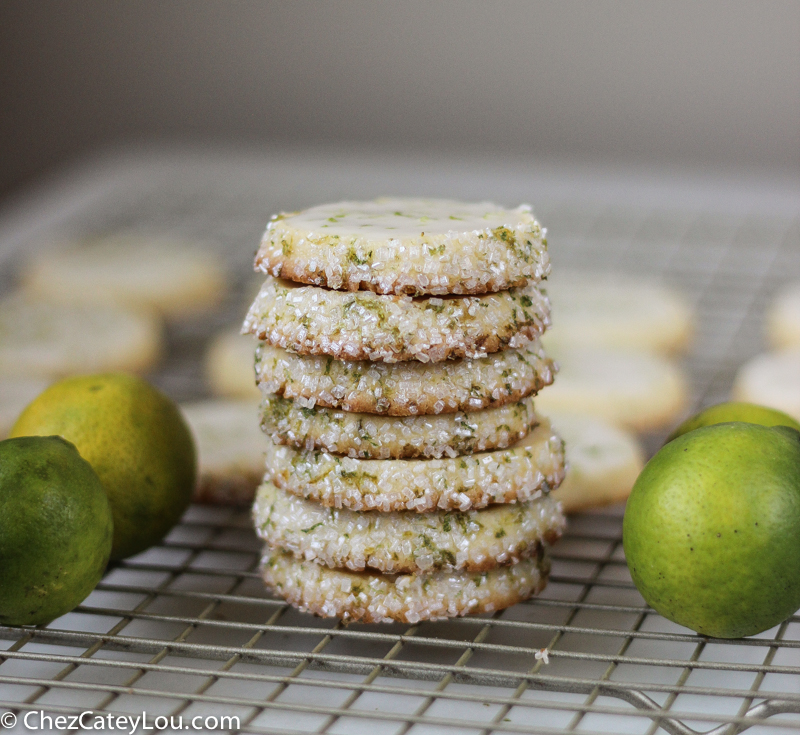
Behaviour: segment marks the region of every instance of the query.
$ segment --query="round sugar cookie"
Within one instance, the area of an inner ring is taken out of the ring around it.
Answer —
[[[84,374],[111,371],[143,372],[155,365],[163,350],[163,330],[159,319],[153,312],[136,310],[120,305],[51,304],[16,295],[0,301],[0,375],[33,378],[57,378],[78,373]]]
[[[556,355],[568,349],[592,347],[607,349],[647,350],[659,353],[672,354],[685,350],[692,336],[692,312],[685,298],[674,290],[643,279],[621,274],[608,275],[558,271],[548,278],[545,289],[553,305],[553,327],[543,339],[543,344]]]
[[[303,211],[276,215],[270,221],[255,259],[256,269],[294,281],[340,290],[369,290],[384,294],[475,294],[500,291],[542,279],[550,272],[544,233],[527,206],[506,209],[489,202],[469,203],[438,199],[384,198],[365,202],[347,201],[317,206]]]
[[[465,571],[485,571],[535,555],[542,543],[554,543],[562,535],[565,520],[558,503],[547,496],[525,503],[497,504],[485,509],[466,512],[444,512],[418,513],[405,511],[386,513],[378,511],[358,512],[347,509],[331,510],[316,503],[282,491],[268,481],[258,488],[253,514],[256,531],[269,547],[289,551],[297,558],[320,563],[333,568],[345,568],[356,571],[374,570],[392,574],[405,573],[429,573],[436,570]]]
[[[391,416],[408,416],[472,411],[519,401],[553,382],[554,370],[552,361],[546,356],[536,340],[523,348],[495,353],[479,359],[464,359],[435,363],[408,362],[392,363],[361,361],[342,361],[329,357],[296,355],[260,342],[256,352],[256,376],[262,391],[293,399],[301,406],[311,408],[317,405],[359,413],[387,414]]]
[[[312,562],[295,559],[290,553],[266,549],[262,559],[262,575],[267,586],[300,610],[324,617],[335,617],[352,622],[378,623],[394,621],[413,624],[426,620],[438,620],[470,614],[488,613],[508,607],[542,591],[546,585],[550,567],[549,558],[543,548],[536,557],[483,572],[459,572],[441,571],[428,574],[408,574],[390,575],[334,569]]]
[[[50,380],[44,379],[18,377],[0,377],[0,440],[5,439],[22,411],[32,401],[50,384]]]
[[[564,481],[550,496],[560,501],[565,513],[572,513],[623,501],[628,497],[635,481],[645,464],[644,450],[634,435],[594,416],[575,413],[558,413],[550,416],[553,427],[564,440],[566,461],[566,473]]]
[[[120,303],[153,308],[168,317],[177,317],[216,306],[224,296],[227,286],[227,276],[220,257],[208,247],[170,237],[127,234],[118,234],[105,237],[52,246],[33,254],[22,273],[22,286],[34,298],[52,301],[83,304]]]
[[[251,503],[264,472],[264,450],[269,441],[259,429],[257,422],[258,406],[252,401],[208,400],[181,405],[181,410],[189,425],[196,442],[199,464],[199,479],[194,495],[195,502],[242,506]]]
[[[549,304],[546,297],[533,285],[501,292],[475,296],[417,297],[378,294],[371,291],[341,292],[268,277],[251,307],[244,322],[243,330],[274,346],[302,354],[329,355],[338,359],[395,362],[409,360],[432,362],[465,357],[476,358],[510,347],[519,347],[542,334],[549,324]]]
[[[374,414],[356,413],[321,407],[305,408],[292,401],[268,393],[263,396],[261,411],[261,427],[276,444],[283,444],[310,451],[317,449],[336,454],[365,459],[377,459],[455,456],[506,447],[525,437],[537,422],[532,396],[517,402],[478,411],[421,416],[391,417]]]
[[[755,403],[783,411],[800,421],[800,349],[761,354],[747,362],[740,368],[735,378],[732,393],[733,400]]]
[[[766,331],[769,344],[777,350],[800,348],[800,281],[786,286],[779,292],[774,301],[767,310],[766,319]]]
[[[209,343],[204,356],[204,371],[207,383],[212,393],[219,396],[235,399],[251,399],[256,401],[262,396],[256,384],[254,368],[255,353],[258,342],[250,335],[242,335],[238,329],[229,329],[216,334]]]
[[[328,507],[347,508],[356,511],[378,510],[383,512],[407,510],[423,513],[438,509],[466,511],[491,504],[531,500],[557,486],[563,478],[564,466],[563,441],[551,430],[548,422],[544,421],[525,438],[509,448],[443,459],[364,460],[338,456],[318,451],[307,452],[284,446],[270,445],[266,451],[267,477],[280,488]]]
[[[557,358],[560,373],[555,383],[537,396],[537,411],[544,415],[563,412],[584,413],[597,416],[618,425],[640,431],[656,430],[678,419],[686,404],[688,391],[685,378],[680,370],[666,358],[642,352],[605,350],[588,348],[563,351]]]

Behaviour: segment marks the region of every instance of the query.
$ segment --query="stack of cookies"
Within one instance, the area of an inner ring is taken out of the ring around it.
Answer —
[[[267,473],[255,497],[254,520],[265,545],[262,573],[268,586],[303,610],[350,620],[411,622],[498,610],[542,590],[550,568],[545,547],[559,538],[565,522],[559,505],[548,493],[564,479],[563,443],[534,411],[533,395],[553,381],[554,368],[537,341],[549,323],[549,303],[537,284],[549,271],[544,233],[526,206],[510,210],[488,203],[470,204],[441,200],[383,199],[371,202],[341,202],[272,218],[256,257],[256,268],[269,274],[247,315],[243,330],[258,337],[255,374],[262,393],[262,427],[273,439],[266,456]]]

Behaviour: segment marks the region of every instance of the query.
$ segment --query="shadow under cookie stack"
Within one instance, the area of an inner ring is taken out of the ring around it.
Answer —
[[[383,199],[370,202],[343,202],[273,217],[256,257],[256,268],[269,274],[247,315],[243,330],[257,336],[256,378],[262,393],[262,428],[274,440],[267,450],[265,477],[252,508],[256,529],[265,544],[262,570],[266,585],[300,609],[348,620],[415,622],[502,609],[543,589],[550,569],[545,547],[559,538],[565,522],[558,503],[548,495],[564,476],[563,442],[534,411],[533,395],[552,382],[554,368],[537,341],[549,323],[549,303],[537,284],[550,271],[543,231],[526,206],[508,211],[489,203],[469,204],[444,200]]]

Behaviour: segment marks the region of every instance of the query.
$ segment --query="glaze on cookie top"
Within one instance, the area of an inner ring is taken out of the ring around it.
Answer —
[[[256,257],[256,268],[276,276],[339,290],[371,290],[381,294],[439,295],[495,292],[541,280],[550,272],[545,233],[527,206],[505,209],[489,202],[465,203],[451,200],[385,198],[367,202],[343,202],[318,206],[299,212],[276,215],[269,224]]]

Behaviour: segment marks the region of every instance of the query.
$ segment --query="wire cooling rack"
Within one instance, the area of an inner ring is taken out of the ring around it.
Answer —
[[[740,642],[709,639],[674,625],[648,608],[631,583],[621,550],[621,508],[575,516],[553,552],[553,573],[541,596],[492,615],[413,625],[348,625],[299,613],[266,593],[258,575],[259,546],[246,511],[194,506],[161,545],[113,567],[81,607],[42,628],[0,627],[0,712],[15,714],[14,731],[60,729],[55,717],[92,711],[92,717],[146,712],[148,726],[265,733],[474,734],[505,733],[672,733],[796,732],[800,725],[800,616]],[[533,172],[521,165],[295,152],[264,154],[135,153],[109,157],[71,171],[21,200],[0,219],[0,289],[12,289],[16,271],[28,251],[50,237],[119,231],[168,232],[217,244],[226,255],[236,289],[218,312],[169,326],[170,357],[152,379],[179,400],[200,397],[205,391],[199,359],[210,334],[239,320],[254,285],[248,264],[269,213],[334,199],[410,193],[534,202],[541,221],[548,226],[553,267],[643,274],[681,289],[696,309],[697,333],[684,365],[692,383],[692,410],[726,398],[738,366],[761,349],[763,310],[780,284],[800,277],[800,200],[795,189],[749,182],[697,181],[553,168]],[[646,437],[652,450],[662,437]]]

